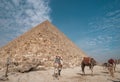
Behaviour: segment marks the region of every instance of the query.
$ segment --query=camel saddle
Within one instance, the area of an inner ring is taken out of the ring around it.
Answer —
[[[111,64],[115,63],[114,59],[110,59],[109,58],[108,63]]]
[[[91,59],[90,57],[85,57],[84,56],[83,61],[85,64],[89,64]]]

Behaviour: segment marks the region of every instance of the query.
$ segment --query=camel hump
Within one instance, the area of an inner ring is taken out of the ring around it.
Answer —
[[[89,64],[91,59],[90,57],[84,57],[83,59],[84,63]]]
[[[115,62],[114,59],[110,59],[109,58],[108,63],[113,64]]]

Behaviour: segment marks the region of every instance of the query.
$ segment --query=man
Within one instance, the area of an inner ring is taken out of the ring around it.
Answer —
[[[62,63],[62,58],[60,56],[56,56],[55,60],[54,61],[54,67],[56,68],[57,66],[58,70],[58,74],[60,77],[60,73],[62,69],[63,61]]]
[[[54,63],[56,63],[60,64],[60,57],[58,56],[57,55],[54,61]]]

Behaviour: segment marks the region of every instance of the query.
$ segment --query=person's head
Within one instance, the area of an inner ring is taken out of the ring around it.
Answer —
[[[56,56],[56,58],[59,58],[59,56]]]

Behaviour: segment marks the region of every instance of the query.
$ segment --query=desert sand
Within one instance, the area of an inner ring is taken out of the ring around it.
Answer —
[[[62,70],[61,75],[59,78],[59,79],[53,77],[53,68],[46,68],[46,70],[33,71],[26,73],[18,73],[12,72],[8,74],[8,79],[10,80],[4,81],[0,81],[1,82],[120,82],[120,65],[117,65],[115,75],[115,77],[111,77],[110,74],[109,74],[107,69],[103,69],[103,67],[101,66],[95,66],[94,69],[94,73],[92,77],[91,72],[87,66],[85,69],[86,75],[84,75],[82,74],[80,66],[78,67],[67,68]],[[0,72],[0,76],[3,76],[1,75],[5,73],[1,72]]]

